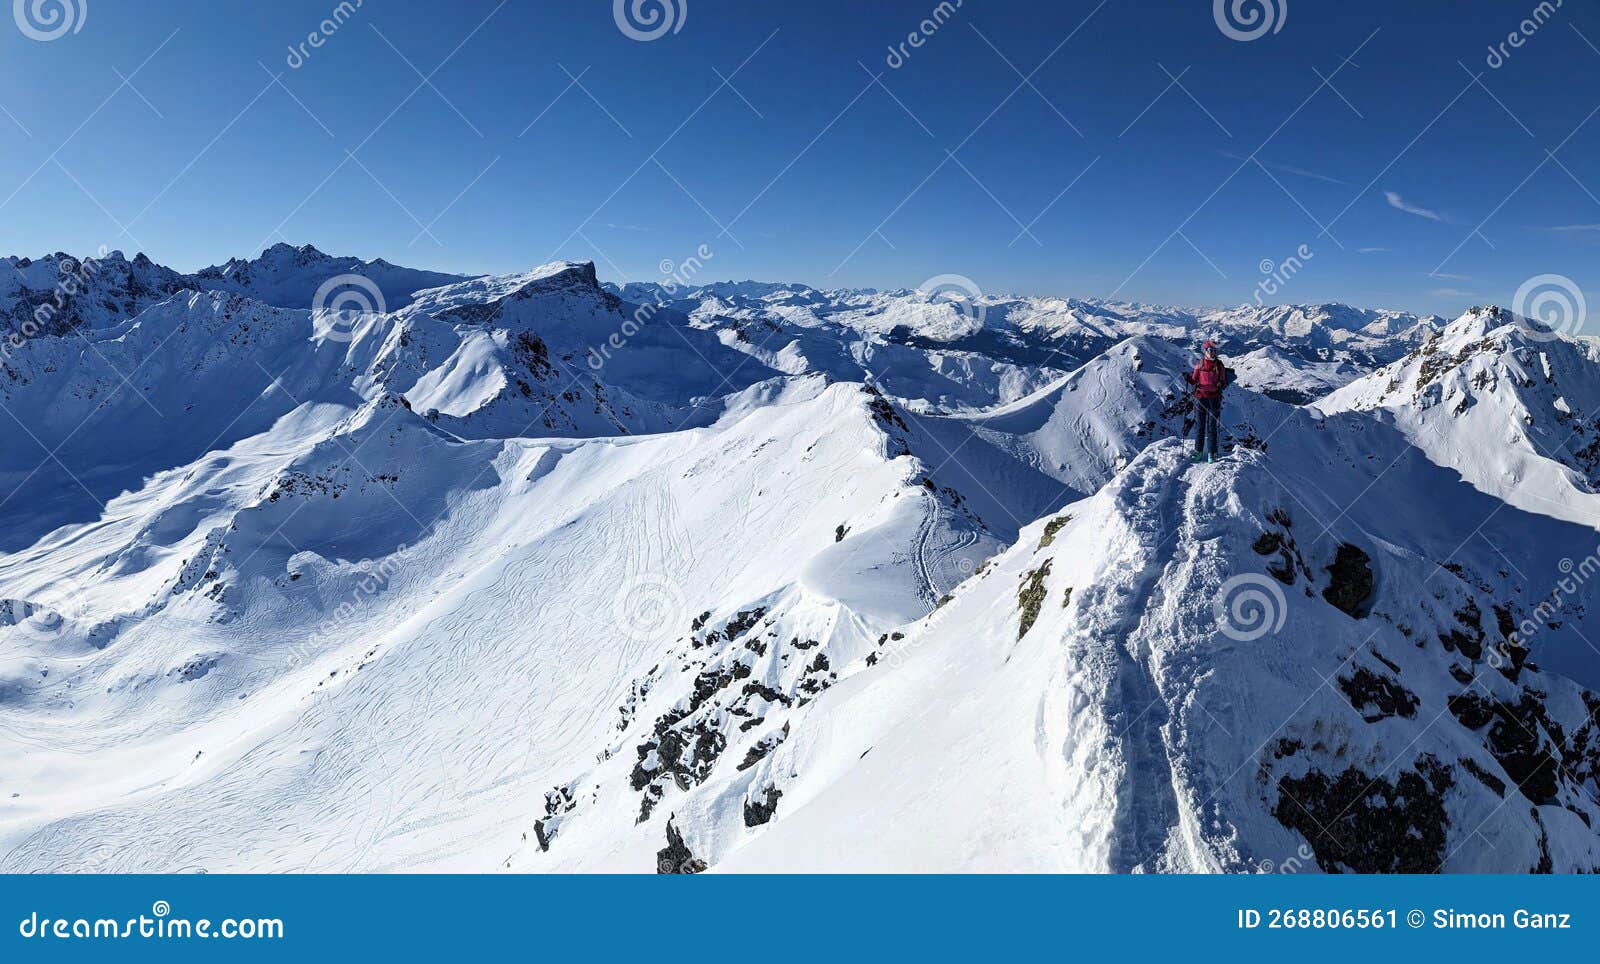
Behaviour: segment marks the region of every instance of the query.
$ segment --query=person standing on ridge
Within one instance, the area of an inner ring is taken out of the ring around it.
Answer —
[[[1231,381],[1232,373],[1219,359],[1215,343],[1209,340],[1204,343],[1203,356],[1192,372],[1185,374],[1185,381],[1191,386],[1196,402],[1196,441],[1192,460],[1214,462],[1218,454],[1221,409],[1223,391]]]

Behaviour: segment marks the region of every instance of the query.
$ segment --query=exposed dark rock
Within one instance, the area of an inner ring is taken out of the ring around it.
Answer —
[[[1510,605],[1494,604],[1492,608],[1496,618],[1497,627],[1502,637],[1509,639],[1516,631],[1516,622]]]
[[[1037,548],[1042,549],[1052,545],[1058,532],[1074,518],[1069,513],[1053,518],[1047,522]]]
[[[1283,535],[1277,532],[1267,531],[1257,538],[1252,545],[1252,549],[1258,554],[1263,556],[1270,555],[1278,551],[1283,546]]]
[[[1018,597],[1020,616],[1018,636],[1019,640],[1025,636],[1036,620],[1041,609],[1046,594],[1045,579],[1050,572],[1051,560],[1046,560],[1043,565],[1025,574]]]
[[[810,664],[806,667],[805,676],[798,685],[798,691],[809,696],[816,696],[831,686],[838,674],[830,672],[830,663],[825,653],[819,651]]]
[[[756,625],[766,614],[765,607],[757,607],[750,610],[741,611],[726,623],[721,630],[714,630],[706,634],[703,640],[698,638],[692,641],[692,645],[698,648],[711,645],[723,640],[731,641],[736,639]]]
[[[762,760],[780,745],[788,736],[790,732],[790,725],[786,722],[781,731],[765,737],[750,748],[742,762],[738,765],[737,770],[742,772],[750,768]]]
[[[1449,708],[1461,724],[1471,730],[1478,731],[1489,725],[1485,745],[1517,787],[1530,802],[1540,805],[1555,803],[1563,767],[1563,732],[1546,716],[1540,696],[1526,690],[1521,701],[1516,705],[1468,692],[1450,698]],[[1576,767],[1584,766],[1584,753],[1574,746],[1574,752],[1568,754]]]
[[[1374,647],[1370,652],[1378,661],[1382,663],[1396,675],[1400,675],[1402,672],[1401,667],[1396,664],[1387,658]]]
[[[897,428],[902,431],[909,431],[908,427],[894,407],[873,385],[862,385],[862,391],[872,397],[869,406],[872,416],[885,428]]]
[[[1334,562],[1325,569],[1330,575],[1330,585],[1323,592],[1323,597],[1331,604],[1353,618],[1360,618],[1365,615],[1365,605],[1371,596],[1374,588],[1374,579],[1368,554],[1354,544],[1344,543],[1337,548]]]
[[[1265,530],[1252,544],[1252,550],[1263,557],[1276,554],[1279,558],[1277,564],[1268,564],[1267,572],[1284,585],[1294,585],[1297,571],[1304,573],[1309,581],[1311,573],[1302,556],[1290,531],[1292,523],[1287,512],[1279,507],[1267,511],[1267,521],[1281,527],[1281,531]]]
[[[1540,805],[1554,803],[1559,786],[1560,762],[1551,752],[1540,732],[1542,708],[1532,705],[1533,701],[1527,697],[1515,708],[1503,702],[1496,703],[1496,718],[1488,733],[1488,747],[1516,786],[1532,803]]]
[[[560,824],[560,818],[576,809],[576,800],[571,787],[556,787],[545,794],[545,818],[536,821],[534,827],[536,838],[541,851],[548,851]]]
[[[762,683],[754,682],[747,682],[741,692],[745,697],[754,696],[769,702],[787,706],[791,705],[791,699],[783,694]]]
[[[556,373],[554,367],[550,361],[548,347],[540,337],[525,331],[519,333],[516,341],[513,346],[513,354],[535,379],[544,380]]]
[[[1449,698],[1448,707],[1451,712],[1464,727],[1471,730],[1481,729],[1493,719],[1495,714],[1495,703],[1473,692],[1465,692]]]
[[[217,666],[222,657],[212,654],[192,657],[181,666],[169,671],[168,676],[175,676],[180,682],[191,682],[202,678]]]
[[[774,786],[768,786],[762,795],[755,800],[746,800],[743,807],[744,823],[746,827],[754,827],[763,825],[769,822],[775,814],[778,802],[783,793]]]
[[[1540,860],[1529,873],[1538,874],[1551,874],[1553,870],[1553,864],[1549,848],[1548,832],[1537,807],[1530,807],[1530,814],[1539,831]]]
[[[1504,782],[1481,766],[1474,760],[1469,757],[1460,759],[1461,766],[1499,796],[1503,798],[1506,791],[1506,786]]]
[[[1340,677],[1337,682],[1354,708],[1360,713],[1366,722],[1371,723],[1394,716],[1413,718],[1420,700],[1396,680],[1361,667],[1348,677]]]
[[[1316,769],[1299,778],[1282,777],[1278,782],[1280,796],[1273,814],[1282,824],[1301,833],[1311,845],[1320,868],[1333,874],[1347,869],[1359,873],[1437,873],[1447,856],[1446,839],[1450,821],[1444,806],[1444,794],[1454,783],[1449,769],[1432,756],[1419,756],[1414,769],[1399,773],[1394,783],[1351,767],[1332,777]]]
[[[1460,609],[1455,611],[1453,615],[1459,624],[1440,636],[1440,642],[1448,650],[1460,652],[1469,659],[1475,661],[1481,658],[1485,636],[1481,621],[1482,613],[1475,600],[1469,597]]]
[[[674,818],[669,818],[666,829],[667,846],[657,852],[657,874],[696,874],[705,871],[708,866],[705,861],[695,857],[685,843],[680,832],[675,828]]]

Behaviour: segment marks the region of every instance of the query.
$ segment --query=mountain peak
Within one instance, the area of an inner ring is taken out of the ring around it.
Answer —
[[[261,257],[266,258],[270,256],[277,257],[294,256],[304,259],[324,259],[329,257],[313,245],[307,244],[296,246],[283,242],[279,242],[263,250]]]

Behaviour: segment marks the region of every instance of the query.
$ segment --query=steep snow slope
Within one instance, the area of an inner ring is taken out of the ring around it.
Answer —
[[[1019,525],[1060,504],[1064,497],[1082,497],[1094,492],[1150,443],[1164,437],[1193,437],[1194,405],[1182,376],[1192,365],[1185,351],[1159,339],[1142,336],[1123,341],[1045,389],[1015,403],[977,414],[939,420],[915,419],[918,425],[941,440],[961,467],[983,465],[998,456],[1002,465],[1014,462],[1052,478],[1061,485],[1048,504],[1025,503],[1012,510],[1028,512]],[[1224,450],[1258,444],[1264,434],[1288,415],[1281,405],[1248,391],[1230,391],[1224,409]]]
[[[0,548],[19,549],[60,525],[90,521],[118,494],[134,490],[152,473],[173,469],[267,428],[305,403],[324,402],[348,410],[380,391],[394,391],[450,433],[472,437],[612,435],[706,424],[720,412],[718,398],[774,374],[700,331],[675,327],[665,318],[633,335],[639,353],[620,352],[600,367],[589,364],[589,350],[629,324],[622,304],[599,289],[591,265],[557,263],[514,277],[437,288],[400,314],[336,315],[273,308],[235,294],[184,292],[148,308],[130,321],[26,340],[12,347],[0,376],[0,400],[21,437],[1,453]]]
[[[1432,320],[1331,306],[1210,313],[1093,302],[816,291],[798,285],[720,284],[666,302],[649,286],[603,289],[591,265],[560,262],[508,277],[417,279],[403,268],[381,282],[387,313],[308,312],[303,289],[334,267],[382,274],[386,266],[281,246],[228,273],[235,290],[209,290],[139,259],[105,280],[70,324],[10,347],[0,397],[17,434],[0,472],[0,869],[519,870],[929,869],[1244,870],[1290,859],[1331,870],[1595,869],[1596,786],[1600,665],[1580,586],[1599,567],[1583,448],[1543,444],[1559,428],[1586,432],[1595,358],[1567,342],[1528,338],[1491,317],[1459,322],[1423,345]],[[1179,379],[1201,334],[1252,347],[1225,408],[1227,461],[1191,466],[1183,442],[1192,416]],[[1417,345],[1415,354],[1311,407],[1267,398],[1333,384]],[[1502,462],[1536,485],[1516,486],[1471,461],[1512,430]],[[1261,633],[1238,604],[1241,587],[1271,609]],[[50,273],[38,267],[8,304],[37,300]]]
[[[7,493],[0,506],[0,549],[13,550],[33,543],[60,525],[93,522],[120,493],[137,490],[151,473],[174,469],[263,430],[304,401],[317,400],[352,406],[360,397],[338,377],[346,365],[362,365],[372,346],[346,344],[315,336],[307,311],[292,312],[217,293],[185,292],[145,310],[137,319],[111,328],[82,329],[59,337],[37,337],[15,347],[0,377],[0,402],[18,437],[0,452],[0,483]]]
[[[1306,404],[1321,398],[1366,374],[1361,368],[1347,361],[1311,362],[1289,356],[1276,347],[1266,346],[1240,356],[1226,358],[1226,362],[1233,371],[1239,386],[1290,404]]]
[[[1435,462],[1456,469],[1469,483],[1518,507],[1592,525],[1600,523],[1600,350],[1592,345],[1532,331],[1526,323],[1500,308],[1473,309],[1401,360],[1330,395],[1316,406],[1323,412],[1368,411],[1398,427]]]
[[[654,702],[628,703],[641,689],[667,694],[693,681],[663,654],[697,622],[705,629],[758,619],[775,637],[758,680],[779,704],[831,685],[829,666],[861,658],[877,636],[924,613],[998,544],[886,431],[869,392],[811,381],[750,390],[713,427],[634,440],[464,441],[440,433],[393,395],[378,396],[272,474],[247,503],[212,523],[200,546],[144,611],[109,617],[97,608],[11,626],[6,693],[8,785],[24,789],[0,811],[5,867],[345,869],[488,866],[517,848],[532,800],[590,764],[622,713],[653,713]],[[107,557],[96,574],[116,594],[123,532],[88,548]],[[266,442],[251,438],[208,467],[215,490],[230,456]],[[155,529],[176,502],[145,492]],[[678,774],[662,771],[653,785],[670,797]],[[189,480],[166,479],[172,495]]]
[[[771,827],[701,830],[727,806],[718,799],[680,805],[676,827],[684,849],[724,870],[1251,871],[1291,861],[1332,871],[1568,871],[1600,868],[1596,695],[1533,666],[1502,640],[1491,615],[1503,600],[1367,527],[1386,510],[1356,512],[1319,534],[1316,518],[1293,508],[1302,479],[1271,456],[1252,452],[1217,466],[1190,466],[1175,441],[1150,447],[1099,494],[1029,528],[1016,546],[955,593],[950,604],[886,645],[880,666],[858,672],[826,694],[743,780],[730,777],[722,797],[778,803]],[[1363,583],[1358,566],[1336,563],[1349,544],[1373,575]]]
[[[924,622],[879,637],[874,651],[837,671],[842,681],[810,704],[738,714],[768,640],[759,622],[692,638],[677,655],[685,679],[656,719],[624,717],[624,737],[600,752],[607,762],[548,791],[519,869],[808,870],[1248,870],[1282,860],[1355,870],[1593,869],[1598,861],[1594,695],[1535,666],[1556,666],[1593,686],[1600,678],[1580,599],[1546,598],[1568,560],[1595,552],[1593,530],[1518,511],[1465,486],[1387,427],[1279,406],[1275,430],[1221,465],[1190,466],[1181,441],[1156,441],[1091,497],[1030,525],[1007,554],[962,585]],[[681,800],[649,800],[662,757],[692,762]],[[757,734],[742,757],[699,754],[730,723]],[[1242,631],[1228,635],[1214,605],[1222,598]],[[1250,624],[1249,592],[1266,603],[1265,624]],[[662,805],[672,808],[665,834],[657,822]],[[1428,515],[1396,508],[1427,502]]]
[[[402,337],[392,363],[391,382],[399,387],[403,372],[421,373],[403,388],[412,404],[451,431],[481,438],[537,433],[582,436],[671,430],[705,423],[717,415],[716,399],[776,374],[758,361],[731,350],[705,332],[684,324],[681,316],[644,314],[600,288],[592,263],[557,262],[514,276],[479,279],[420,293],[416,302],[396,315]],[[442,326],[451,327],[448,338],[428,334]]]

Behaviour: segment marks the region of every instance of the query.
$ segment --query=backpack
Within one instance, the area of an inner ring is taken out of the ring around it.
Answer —
[[[1196,367],[1193,377],[1197,397],[1206,398],[1218,398],[1230,380],[1228,369],[1218,360],[1207,359],[1200,362]]]

